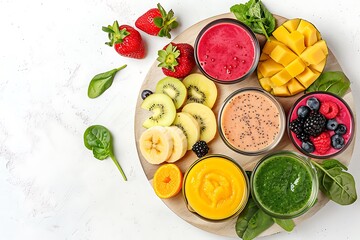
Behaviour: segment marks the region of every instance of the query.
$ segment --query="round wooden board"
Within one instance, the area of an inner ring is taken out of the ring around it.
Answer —
[[[188,211],[185,204],[181,193],[173,198],[162,201],[175,213],[186,221],[195,226],[206,231],[223,236],[236,237],[235,226],[236,218],[220,223],[214,223],[202,220]],[[144,171],[151,185],[152,179],[156,170],[160,166],[149,164],[142,156],[139,149],[139,141],[140,136],[145,129],[141,124],[152,114],[140,107],[142,100],[139,93],[135,114],[135,137],[138,154]],[[263,155],[257,156],[247,156],[239,154],[229,149],[222,141],[218,133],[213,141],[209,142],[210,153],[219,153],[230,156],[234,159],[246,170],[252,170],[254,166]],[[217,114],[222,103],[228,95],[237,89],[251,86],[260,87],[255,72],[249,78],[242,82],[231,85],[226,85],[216,84],[218,89],[218,98],[212,110]],[[198,34],[203,27],[208,23],[216,19],[223,18],[234,18],[233,13],[227,13],[204,20],[190,27],[174,39],[173,42],[178,43],[188,43],[193,45]],[[165,76],[157,65],[158,61],[155,61],[148,73],[142,85],[140,92],[146,89],[154,90],[157,82]],[[309,218],[322,208],[329,200],[319,191],[318,201],[314,207],[303,216],[294,219],[297,225]],[[184,173],[187,169],[197,158],[195,154],[189,150],[184,157],[176,163]],[[295,152],[299,151],[292,145],[286,133],[281,142],[272,152],[283,150],[290,150]],[[349,147],[342,153],[336,157],[345,164],[348,165],[352,156],[355,141],[353,140]],[[301,94],[291,97],[281,97],[277,98],[284,108],[287,114],[293,103],[299,98]],[[332,52],[330,50],[329,53],[325,70],[341,70],[340,66]],[[284,231],[275,224],[273,226],[260,235],[265,236]],[[352,92],[348,91],[344,99],[354,111]],[[262,47],[266,40],[263,35],[256,35]],[[277,20],[277,26],[281,25],[286,19],[279,16],[275,16]],[[198,68],[193,72],[199,72]]]

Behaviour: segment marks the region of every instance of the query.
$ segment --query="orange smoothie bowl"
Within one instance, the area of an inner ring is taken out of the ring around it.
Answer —
[[[259,155],[267,152],[275,147],[281,140],[284,134],[286,127],[286,117],[283,109],[280,103],[271,95],[265,91],[259,88],[254,88],[243,88],[236,91],[231,94],[225,99],[223,104],[220,109],[218,116],[218,123],[219,133],[222,139],[227,146],[236,152],[246,155]]]
[[[238,216],[245,207],[249,197],[250,192],[249,185],[249,180],[245,172],[239,164],[229,157],[218,154],[214,154],[212,155],[208,155],[195,161],[189,168],[185,174],[183,184],[182,191],[185,202],[189,211],[201,218],[208,221],[217,222],[226,220]]]

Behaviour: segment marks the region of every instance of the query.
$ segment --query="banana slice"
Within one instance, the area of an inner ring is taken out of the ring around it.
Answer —
[[[139,141],[140,150],[143,156],[149,163],[154,164],[158,164],[162,163],[167,160],[171,156],[173,149],[173,140],[170,133],[165,129],[167,128],[159,126],[155,126],[148,129],[144,132],[142,134]]]
[[[171,126],[166,128],[169,133],[171,134],[173,141],[173,147],[172,154],[168,160],[167,161],[167,162],[172,163],[177,161],[182,158],[185,154],[187,150],[187,139],[185,135],[181,129],[175,126]]]

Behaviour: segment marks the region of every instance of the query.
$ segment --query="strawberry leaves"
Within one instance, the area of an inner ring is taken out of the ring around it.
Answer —
[[[108,25],[108,27],[102,27],[102,29],[103,31],[108,33],[108,37],[110,41],[105,43],[107,45],[111,47],[115,44],[122,43],[124,38],[130,34],[126,29],[122,29],[122,30],[119,29],[119,25],[117,21],[114,21],[113,25]]]
[[[160,56],[156,59],[161,63],[157,66],[160,67],[165,68],[170,70],[174,72],[175,70],[174,66],[178,66],[179,63],[178,63],[177,59],[180,55],[180,50],[178,50],[176,46],[173,46],[170,42],[166,48],[165,50],[159,50],[158,52],[158,56]]]
[[[154,18],[154,23],[158,28],[159,26],[160,30],[158,34],[158,36],[163,37],[171,38],[171,36],[170,31],[178,26],[178,22],[176,21],[176,17],[174,17],[174,13],[172,9],[167,13],[163,7],[158,2],[157,7],[160,12],[161,16],[161,18],[159,17]]]

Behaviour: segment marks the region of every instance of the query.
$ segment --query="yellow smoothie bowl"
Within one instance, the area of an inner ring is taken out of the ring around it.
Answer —
[[[184,178],[182,190],[185,202],[189,211],[203,219],[210,221],[222,221],[239,215],[246,205],[249,195],[249,181],[245,172],[239,164],[229,157],[218,154],[208,155],[195,161],[186,172]]]

